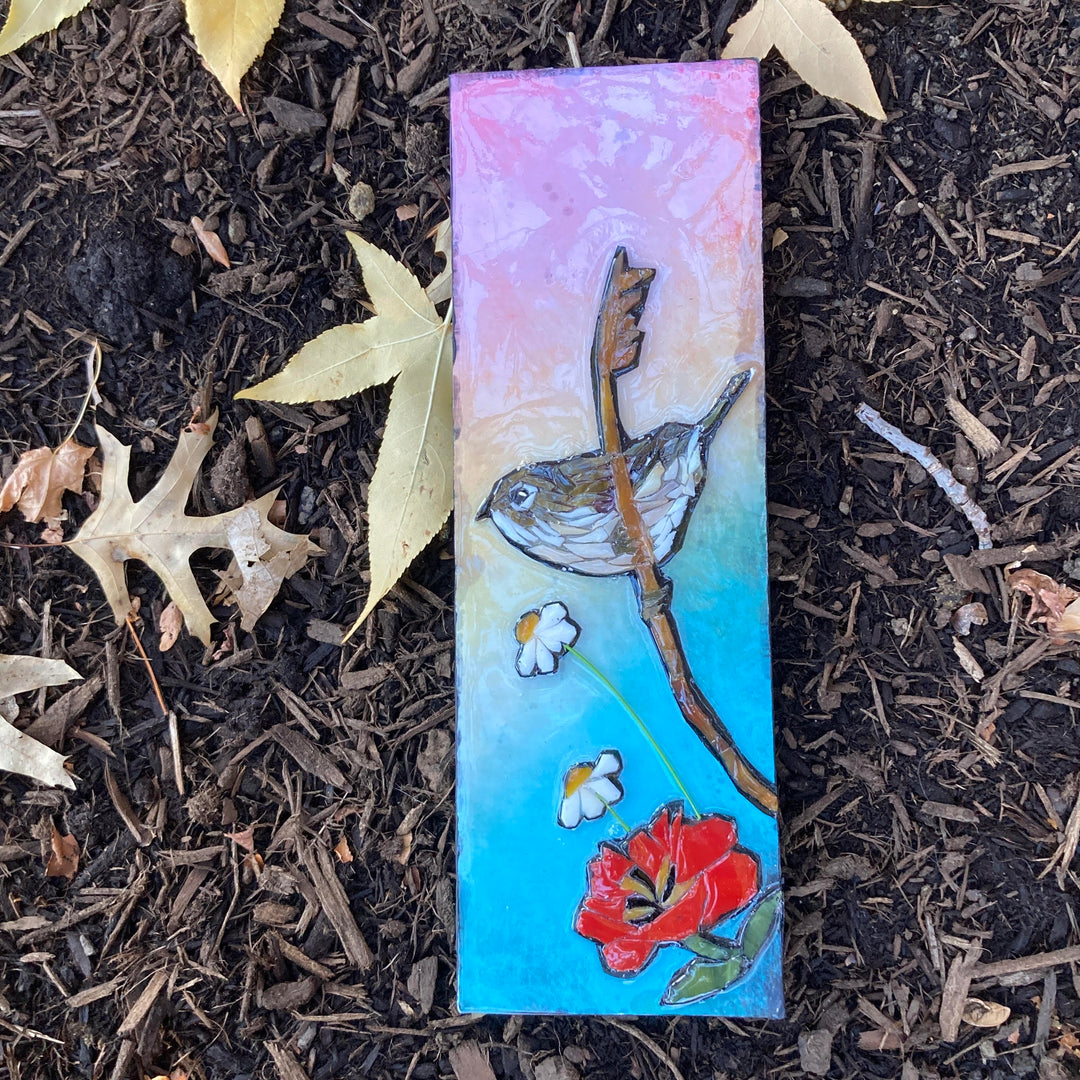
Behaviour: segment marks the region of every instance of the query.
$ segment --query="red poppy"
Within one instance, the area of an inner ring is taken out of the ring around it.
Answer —
[[[604,842],[598,856],[588,862],[588,891],[575,916],[575,931],[598,944],[605,968],[613,974],[631,975],[645,968],[660,945],[677,943],[712,927],[750,901],[759,889],[759,866],[755,856],[736,847],[737,831],[734,822],[717,814],[684,821],[682,805],[678,803],[663,808],[648,826],[633,831],[619,847]]]

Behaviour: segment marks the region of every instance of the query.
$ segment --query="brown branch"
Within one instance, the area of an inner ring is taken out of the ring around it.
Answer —
[[[632,566],[642,620],[647,624],[664,665],[675,698],[686,720],[724,767],[736,788],[760,810],[775,817],[779,808],[775,788],[742,754],[733,738],[693,679],[670,607],[672,588],[656,561],[650,536],[635,500],[625,450],[627,438],[619,417],[615,378],[637,366],[643,334],[637,326],[655,270],[629,267],[624,247],[619,247],[614,254],[598,317],[591,356],[593,387],[601,447],[610,464],[616,506],[632,546]],[[748,379],[741,373],[728,382],[731,405]]]

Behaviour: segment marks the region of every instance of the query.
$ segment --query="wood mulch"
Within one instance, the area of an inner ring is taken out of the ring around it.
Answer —
[[[33,547],[39,532],[10,513],[1,522],[0,652],[51,652],[78,667],[94,690],[27,697],[26,720],[51,707],[81,781],[70,795],[5,777],[0,788],[0,1076],[115,1078],[432,1078],[925,1077],[1080,1077],[1080,910],[1075,850],[1080,824],[1080,656],[1026,623],[1004,584],[1015,557],[1063,582],[1080,575],[1080,7],[1062,0],[856,5],[842,16],[864,47],[891,119],[880,125],[814,93],[777,61],[762,66],[774,678],[788,917],[785,1022],[459,1017],[454,1001],[453,608],[451,543],[441,536],[349,645],[339,644],[366,593],[366,496],[388,400],[385,389],[314,407],[251,406],[232,398],[324,328],[357,318],[365,302],[343,233],[352,227],[429,279],[440,266],[427,232],[447,214],[447,73],[568,64],[567,31],[596,64],[711,58],[735,4],[407,0],[403,5],[289,4],[282,28],[245,83],[246,113],[238,114],[200,64],[176,2],[95,3],[58,31],[0,61],[0,452],[5,474],[22,450],[59,441],[82,402],[89,336],[107,339],[96,418],[134,448],[132,482],[138,496],[157,478],[195,401],[211,398],[223,421],[193,512],[212,512],[281,486],[292,530],[310,530],[327,555],[293,579],[250,635],[225,608],[210,651],[187,637],[161,655],[153,629],[167,598],[153,575],[130,563],[152,669],[179,726],[184,793],[177,791],[167,728],[142,659],[74,555]],[[970,526],[927,476],[853,417],[864,399],[954,469],[993,522],[995,549],[977,554]],[[81,865],[72,880],[44,876],[53,826],[77,839]],[[222,232],[235,268],[214,267],[193,243],[192,215]],[[359,221],[349,194],[359,181],[373,188],[375,210]],[[981,602],[988,618],[963,636],[954,611]],[[223,561],[203,552],[197,572],[209,596]],[[1012,1012],[987,1028],[971,1024],[998,1003]],[[72,529],[89,508],[69,497]]]

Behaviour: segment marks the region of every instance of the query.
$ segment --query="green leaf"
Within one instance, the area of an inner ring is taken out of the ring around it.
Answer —
[[[707,934],[695,934],[683,940],[683,945],[700,956],[713,961],[725,961],[741,952],[739,946],[734,942],[728,939],[720,939]]]
[[[717,962],[696,958],[676,972],[664,993],[660,1003],[667,1006],[687,1004],[701,1000],[728,988],[746,971],[745,957],[737,955],[725,961]]]
[[[779,885],[774,885],[758,900],[745,920],[739,933],[739,942],[748,962],[752,963],[779,927],[782,910],[782,892]]]

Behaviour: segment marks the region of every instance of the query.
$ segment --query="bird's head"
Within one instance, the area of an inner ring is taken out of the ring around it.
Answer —
[[[495,484],[475,516],[479,520],[489,518],[497,521],[497,515],[510,515],[515,519],[523,523],[531,517],[532,510],[540,490],[540,485],[532,474],[530,467],[522,467],[503,476]]]
[[[565,477],[560,484],[556,463],[539,463],[518,468],[506,474],[497,481],[476,515],[477,520],[490,519],[510,542],[522,548],[529,548],[540,536],[551,532],[551,517],[558,514],[564,502]]]

